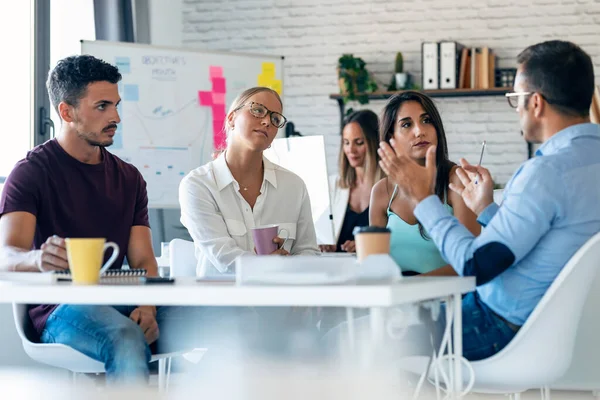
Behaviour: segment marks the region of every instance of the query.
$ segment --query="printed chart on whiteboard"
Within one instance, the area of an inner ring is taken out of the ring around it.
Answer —
[[[241,91],[254,86],[268,86],[282,94],[283,57],[207,52],[195,50],[164,48],[128,43],[116,43],[100,41],[82,41],[82,54],[91,54],[117,66],[124,79],[118,84],[121,100],[119,111],[121,119],[113,145],[107,149],[137,167],[144,177],[148,185],[149,207],[168,208],[178,207],[178,189],[181,179],[190,171],[211,160],[215,151],[225,147],[226,139],[224,128],[226,113],[230,104]]]

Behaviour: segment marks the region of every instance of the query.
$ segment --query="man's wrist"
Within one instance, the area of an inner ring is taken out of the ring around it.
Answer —
[[[475,209],[474,212],[478,218],[493,202],[493,200],[491,201],[485,202]]]

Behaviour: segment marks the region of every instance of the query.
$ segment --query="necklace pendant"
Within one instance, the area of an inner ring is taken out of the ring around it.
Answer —
[[[246,187],[244,187],[243,190],[246,191],[249,189]]]

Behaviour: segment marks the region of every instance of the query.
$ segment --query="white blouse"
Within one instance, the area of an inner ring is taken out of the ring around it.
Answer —
[[[300,177],[263,157],[264,175],[260,192],[253,210],[240,193],[240,185],[233,177],[225,161],[225,152],[216,159],[190,172],[182,181],[179,188],[179,198],[181,209],[181,222],[188,230],[195,243],[197,263],[197,275],[204,276],[230,272],[234,272],[235,259],[244,254],[254,254],[254,245],[251,229],[258,226],[277,224],[289,233],[289,238],[284,247],[291,255],[308,254],[313,255],[318,253],[315,230],[311,213],[310,201],[305,184]]]

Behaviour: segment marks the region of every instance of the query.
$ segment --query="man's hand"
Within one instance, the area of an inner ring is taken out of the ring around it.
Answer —
[[[464,159],[460,159],[462,168],[457,168],[456,173],[460,180],[461,184],[457,185],[450,183],[449,188],[461,196],[467,207],[479,217],[482,211],[493,202],[493,187],[494,183],[488,170],[480,166],[474,166],[470,164]]]
[[[42,244],[41,249],[36,252],[36,264],[40,271],[65,270],[69,268],[67,256],[65,240],[55,235],[48,238],[44,244]]]
[[[349,253],[355,252],[356,249],[355,242],[356,241],[348,240],[342,244],[341,247],[342,250]]]
[[[159,328],[156,319],[156,308],[153,306],[140,306],[132,311],[129,317],[131,320],[138,324],[140,328],[143,332],[147,343],[151,344],[159,338]]]
[[[396,145],[394,139],[390,139],[391,147],[385,142],[381,142],[378,152],[381,158],[379,163],[383,170],[391,181],[398,185],[398,189],[401,195],[410,200],[413,210],[417,204],[430,195],[434,193],[436,175],[437,171],[435,159],[436,147],[432,146],[427,149],[426,158],[424,167],[419,165],[407,155],[402,153]]]

